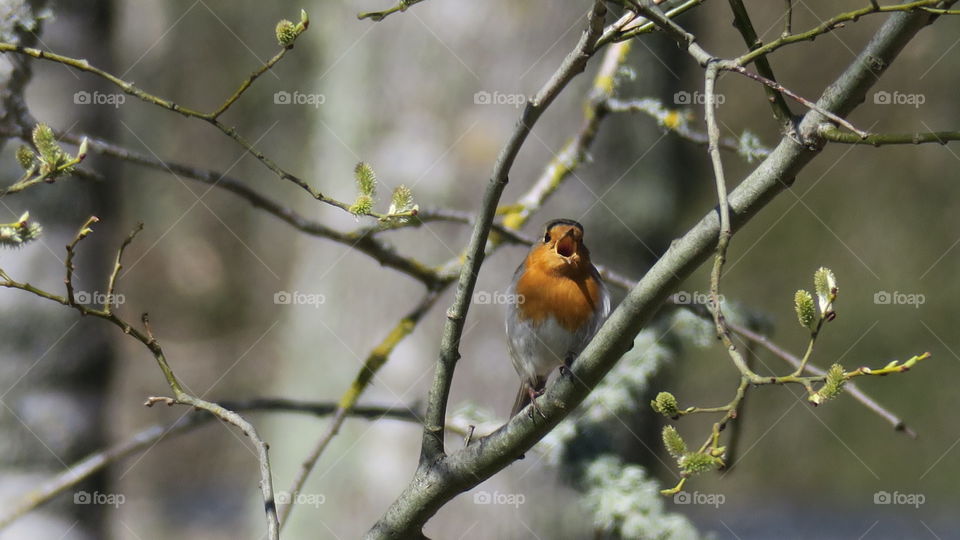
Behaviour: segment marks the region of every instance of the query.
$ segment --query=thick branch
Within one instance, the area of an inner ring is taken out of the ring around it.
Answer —
[[[459,358],[459,343],[478,273],[485,254],[486,243],[500,197],[508,181],[508,174],[519,151],[534,124],[570,80],[584,70],[587,62],[594,50],[594,45],[602,30],[606,9],[602,0],[596,0],[589,16],[588,28],[583,34],[575,50],[567,56],[560,67],[532,101],[526,103],[516,128],[498,157],[490,182],[484,196],[474,229],[467,250],[465,262],[461,270],[454,304],[447,312],[448,319],[443,332],[440,357],[437,363],[434,381],[430,391],[425,421],[421,459],[421,463],[434,461],[444,455],[443,436],[446,408],[455,365]]]
[[[621,303],[573,364],[574,376],[559,378],[539,401],[546,418],[536,420],[522,415],[515,416],[504,426],[489,436],[473,440],[462,450],[445,457],[439,452],[435,462],[422,462],[414,478],[377,524],[367,533],[367,538],[422,538],[422,526],[442,505],[458,494],[478,484],[513,462],[573,410],[631,346],[635,335],[648,323],[673,290],[709,257],[714,248],[719,230],[718,216],[713,210],[681,238],[676,241]],[[881,75],[911,38],[932,19],[927,13],[898,13],[889,18],[858,57],[825,92],[817,105],[837,114],[846,114],[862,102],[869,87]],[[729,196],[732,231],[739,229],[788,186],[805,165],[818,155],[821,148],[802,145],[790,138],[784,138],[774,150]],[[803,139],[816,138],[816,128],[826,117],[810,110],[798,125]]]

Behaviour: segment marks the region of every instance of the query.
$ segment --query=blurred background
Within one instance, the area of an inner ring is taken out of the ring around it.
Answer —
[[[676,537],[756,538],[950,538],[957,529],[960,427],[949,412],[960,407],[956,276],[960,268],[960,157],[956,146],[924,145],[877,148],[830,145],[784,193],[732,240],[723,287],[731,309],[758,322],[780,346],[801,355],[807,339],[793,312],[793,291],[812,287],[812,273],[821,265],[832,267],[839,281],[838,315],[818,340],[813,363],[878,366],[930,350],[934,357],[907,374],[859,381],[859,386],[920,434],[914,441],[847,396],[814,410],[798,388],[766,387],[751,391],[739,419],[738,459],[728,472],[705,474],[688,483],[689,501],[649,494],[649,516],[671,522]],[[50,1],[36,47],[80,58],[184,106],[212,111],[250,72],[277,52],[274,25],[306,8],[312,24],[289,54],[223,117],[268,156],[333,198],[353,199],[353,165],[365,160],[379,173],[382,212],[393,186],[410,185],[420,207],[475,212],[496,158],[520,111],[510,103],[477,103],[476,92],[533,95],[580,37],[588,1],[469,2],[430,0],[378,23],[356,20],[357,12],[389,8],[387,1]],[[103,175],[103,181],[64,180],[0,199],[4,223],[29,210],[47,234],[22,250],[0,250],[0,269],[49,290],[62,290],[64,246],[91,213],[102,218],[76,258],[83,290],[102,290],[117,246],[139,220],[146,228],[127,253],[121,314],[131,321],[146,311],[173,367],[192,392],[215,401],[270,396],[335,403],[350,384],[369,351],[423,295],[421,285],[340,244],[301,233],[224,191],[169,174],[93,155],[83,165]],[[84,456],[158,422],[173,422],[186,410],[141,407],[144,397],[169,392],[149,352],[113,327],[18,291],[0,290],[0,468],[0,499],[11,502]],[[253,447],[235,429],[213,422],[113,465],[81,490],[124,496],[121,505],[75,504],[73,489],[0,533],[0,538],[259,538],[264,527]],[[580,220],[595,262],[637,279],[670,244],[716,204],[706,148],[663,132],[651,117],[623,114],[606,119],[588,162],[570,178],[525,229],[530,234],[555,216]],[[318,202],[278,177],[211,126],[126,96],[122,103],[85,102],[77,93],[116,95],[102,80],[47,62],[34,62],[26,99],[32,116],[63,132],[100,136],[142,154],[228,173],[305,215],[344,231],[370,223]],[[596,525],[613,501],[590,499],[591,475],[578,465],[582,439],[559,458],[533,453],[445,506],[424,529],[434,538],[630,538],[641,534]],[[421,428],[412,422],[349,420],[322,457],[305,488],[316,503],[298,506],[285,532],[291,538],[357,538],[378,518],[411,478],[419,452]],[[603,426],[604,452],[647,470],[646,486],[672,487],[677,474],[660,441],[661,420],[647,406],[651,394],[670,389],[684,405],[717,406],[731,399],[739,377],[720,346],[695,346],[668,309],[651,328],[650,346],[661,351],[655,375],[625,414]],[[947,18],[920,32],[874,89],[850,121],[875,133],[957,129],[960,116],[956,95],[960,20]],[[449,410],[470,407],[503,422],[518,383],[504,346],[503,305],[477,303],[470,310]],[[433,374],[450,289],[380,371],[361,404],[421,407]],[[853,60],[886,16],[869,16],[812,42],[781,49],[770,58],[780,82],[812,99]],[[634,43],[618,96],[658,98],[666,107],[684,109],[676,93],[702,90],[702,71],[666,37],[654,33]],[[599,63],[595,59],[537,123],[512,172],[503,203],[519,198],[580,125],[584,97]],[[330,420],[296,415],[251,413],[250,417],[271,447],[276,489],[284,490]],[[769,148],[779,135],[760,85],[728,74],[720,80],[722,129],[731,137],[750,129]],[[382,235],[399,251],[434,266],[460,254],[471,230],[462,224],[435,223]],[[707,2],[679,19],[714,54],[731,57],[745,50],[725,2]],[[525,249],[506,246],[485,262],[476,290],[504,293]],[[864,2],[795,1],[793,29],[804,30]],[[783,31],[782,2],[746,2],[762,40],[771,41]],[[707,436],[710,418],[686,418],[674,424],[690,442]],[[756,166],[728,152],[724,158],[731,187]],[[275,293],[315,294],[323,303],[278,306]],[[758,372],[789,372],[782,360],[757,349]],[[703,268],[681,287],[693,297],[708,290],[708,273]],[[8,184],[20,176],[10,141],[0,160]],[[313,96],[312,103],[277,103],[278,92]],[[691,126],[702,131],[701,108],[690,108]]]

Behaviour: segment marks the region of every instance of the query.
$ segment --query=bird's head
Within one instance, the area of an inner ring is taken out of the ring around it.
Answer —
[[[567,274],[574,274],[583,272],[590,264],[589,252],[583,241],[583,228],[581,224],[575,221],[567,219],[558,219],[548,222],[545,226],[541,236],[531,252],[531,264],[540,265],[543,269],[553,272]]]

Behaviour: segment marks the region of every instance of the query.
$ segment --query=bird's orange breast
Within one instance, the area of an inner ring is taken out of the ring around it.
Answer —
[[[542,322],[549,316],[553,316],[564,329],[571,332],[576,332],[593,317],[599,308],[601,297],[601,286],[590,271],[586,268],[575,268],[563,274],[547,271],[537,264],[537,252],[533,252],[527,260],[526,268],[517,282],[516,291],[523,300],[518,303],[518,309],[524,318],[538,324]]]

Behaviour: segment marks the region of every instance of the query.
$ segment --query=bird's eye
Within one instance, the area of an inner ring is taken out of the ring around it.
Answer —
[[[543,241],[545,242],[543,243],[548,243],[550,240],[551,239],[549,231],[545,233]]]

